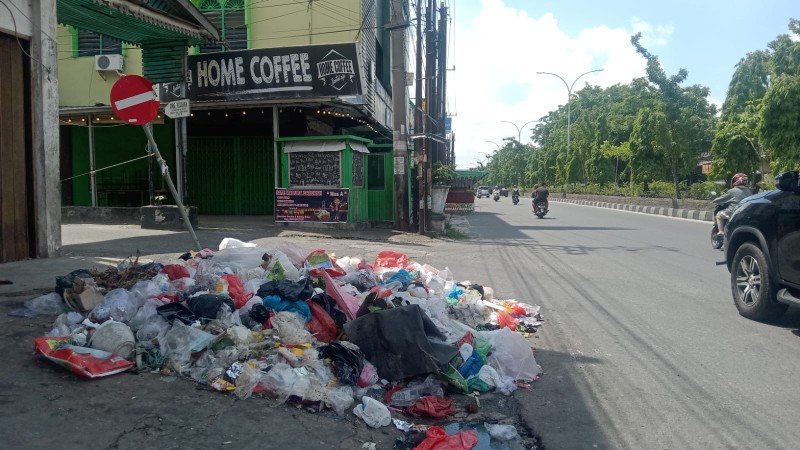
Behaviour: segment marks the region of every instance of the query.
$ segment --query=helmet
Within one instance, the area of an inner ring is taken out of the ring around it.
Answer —
[[[747,175],[748,174],[741,173],[737,173],[732,177],[731,184],[732,187],[747,185],[749,183],[749,179]]]

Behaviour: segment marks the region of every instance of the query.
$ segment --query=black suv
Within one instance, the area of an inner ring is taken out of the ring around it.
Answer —
[[[763,192],[749,197],[742,201],[731,217],[725,228],[725,256],[730,275],[733,300],[740,314],[745,317],[756,320],[767,320],[776,318],[785,312],[789,305],[800,305],[800,171],[787,171],[776,176],[776,190]]]

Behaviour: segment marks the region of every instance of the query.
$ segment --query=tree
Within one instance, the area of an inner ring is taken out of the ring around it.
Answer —
[[[647,59],[647,78],[657,89],[659,106],[657,110],[637,118],[640,139],[632,149],[635,155],[637,150],[643,150],[636,161],[643,167],[649,167],[641,159],[642,155],[658,156],[668,168],[674,185],[676,198],[680,197],[679,183],[683,176],[689,174],[696,165],[704,145],[709,141],[714,123],[715,107],[706,100],[709,94],[709,88],[697,85],[684,88],[680,86],[688,76],[688,72],[682,68],[674,75],[667,76],[660,64],[658,58],[650,53],[640,43],[642,33],[638,33],[630,38],[638,53]],[[642,130],[643,126],[655,126],[654,130]]]

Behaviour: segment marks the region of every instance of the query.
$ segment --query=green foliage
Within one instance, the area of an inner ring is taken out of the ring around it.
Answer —
[[[434,185],[449,185],[452,181],[456,174],[456,165],[450,165],[437,161],[432,168],[432,181]]]

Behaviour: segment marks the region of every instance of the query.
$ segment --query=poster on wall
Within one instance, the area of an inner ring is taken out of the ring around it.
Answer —
[[[276,193],[275,222],[312,222],[335,223],[344,223],[348,221],[349,189],[305,189],[277,188]]]

